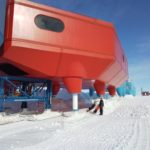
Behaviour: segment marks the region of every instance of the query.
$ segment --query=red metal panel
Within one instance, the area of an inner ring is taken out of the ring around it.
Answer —
[[[7,62],[16,66],[26,72],[31,76],[46,78],[63,78],[70,87],[70,80],[75,78],[79,79],[90,80],[95,79],[114,86],[117,86],[127,78],[127,61],[124,55],[124,53],[117,36],[114,28],[112,24],[102,21],[60,10],[55,8],[49,7],[23,0],[10,0],[8,8],[6,21],[7,19],[6,30],[6,38],[4,42],[4,52],[1,58]],[[35,23],[35,18],[39,15],[44,15],[50,17],[56,18],[60,20],[64,23],[64,30],[61,32],[57,32],[45,30],[38,27]],[[80,85],[72,80],[72,86],[78,86],[76,89],[69,87],[68,88],[71,92],[75,91],[79,91],[81,84],[80,80]]]

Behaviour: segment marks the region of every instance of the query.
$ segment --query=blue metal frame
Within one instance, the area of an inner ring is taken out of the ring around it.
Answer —
[[[51,107],[51,103],[52,91],[51,93],[52,89],[52,85],[51,81],[47,81],[47,92],[46,90],[47,99],[45,103],[45,107],[46,109],[50,109]]]
[[[5,23],[6,10],[7,0],[0,0],[0,47],[1,47],[4,41],[4,37]]]
[[[5,77],[0,77],[0,111],[4,111],[3,104],[6,102],[16,102],[21,101],[19,102],[27,101],[25,102],[32,101],[39,102],[43,101],[45,105],[45,109],[49,109],[51,108],[51,104],[52,90],[52,81],[43,79],[32,78],[22,77],[17,77],[7,76]],[[34,87],[35,89],[30,94],[26,91],[22,90],[20,86],[23,86],[23,84],[29,85],[30,84],[42,84],[38,87]],[[6,96],[4,92],[5,90],[5,85],[7,85],[11,90],[11,92],[10,90]],[[14,91],[17,89],[19,89],[19,91],[20,95],[14,95]],[[14,81],[16,82],[16,81],[18,82],[17,86],[14,82]],[[43,91],[43,95],[41,94]],[[18,85],[19,83],[19,87]]]
[[[92,97],[93,97],[95,89],[92,87],[90,88],[89,89],[89,96]]]

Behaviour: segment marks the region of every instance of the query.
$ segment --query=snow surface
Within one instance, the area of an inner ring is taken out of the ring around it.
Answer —
[[[67,150],[131,150],[150,150],[150,97],[135,97],[117,98],[115,97],[109,100],[105,100],[104,115],[102,116],[88,112],[86,112],[86,109],[83,109],[78,112],[66,112],[64,113],[47,111],[40,115],[26,115],[20,114],[8,116],[0,115],[0,123],[3,125],[0,125],[0,149],[5,150],[60,150],[58,149]]]

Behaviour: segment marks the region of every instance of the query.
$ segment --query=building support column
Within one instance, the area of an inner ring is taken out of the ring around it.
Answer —
[[[81,91],[82,87],[82,79],[81,78],[73,77],[67,77],[63,79],[64,83],[66,87],[70,94],[71,92],[72,96],[72,107],[73,111],[77,111],[78,109],[78,95]]]
[[[4,97],[3,99],[4,95],[4,82],[3,78],[0,78],[0,95],[2,98],[0,100],[0,112],[3,112],[4,110],[4,103],[3,105],[4,101]]]
[[[47,96],[45,97],[47,97],[45,101],[45,109],[51,109],[51,105],[52,93],[52,81],[48,80],[47,83],[47,91],[46,92]]]
[[[73,111],[77,111],[78,109],[78,94],[77,93],[73,93],[72,96],[72,107]]]

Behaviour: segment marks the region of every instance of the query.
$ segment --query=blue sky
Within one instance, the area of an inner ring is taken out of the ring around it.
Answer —
[[[140,91],[141,87],[143,90],[149,90],[150,92],[150,18],[150,1],[148,0],[31,0],[37,2],[41,2],[44,4],[56,7],[62,9],[81,14],[111,22],[115,25],[117,32],[123,48],[124,48],[128,60],[129,70],[129,76],[130,78],[134,83],[138,91]]]

